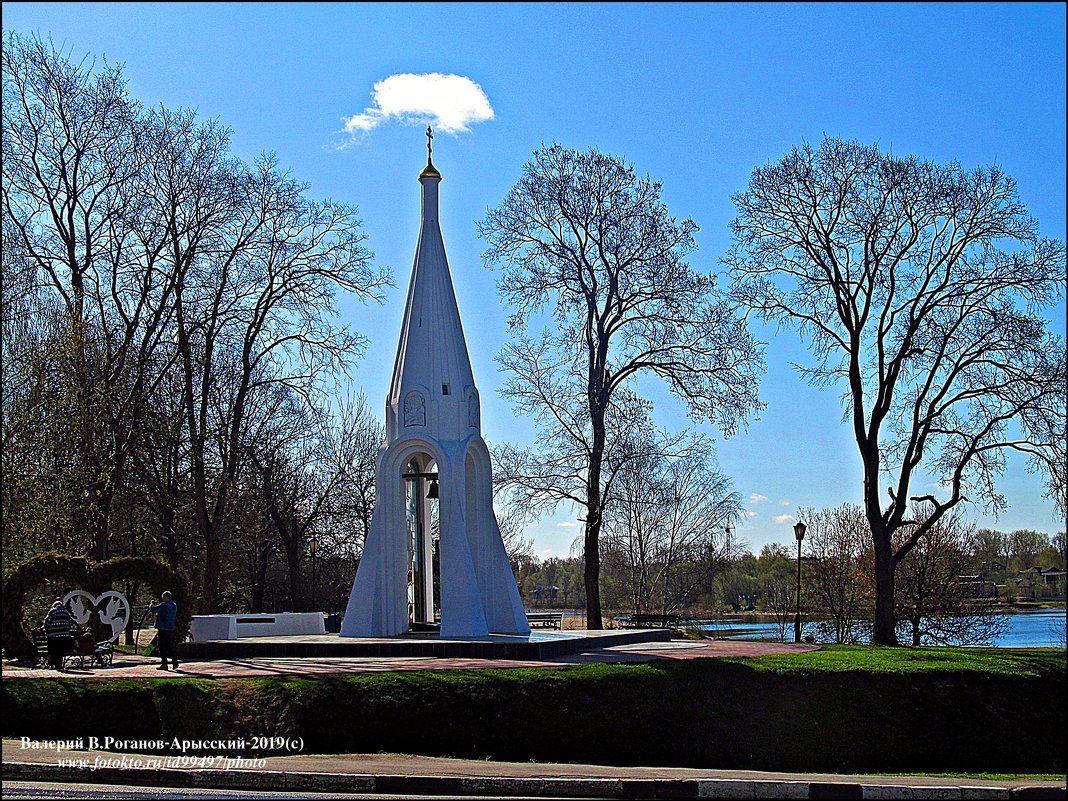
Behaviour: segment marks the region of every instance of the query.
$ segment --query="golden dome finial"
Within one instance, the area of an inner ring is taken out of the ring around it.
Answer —
[[[431,126],[429,124],[426,129],[428,157],[427,165],[420,174],[419,178],[429,177],[436,178],[440,180],[441,176],[432,163],[432,143],[433,135]]]

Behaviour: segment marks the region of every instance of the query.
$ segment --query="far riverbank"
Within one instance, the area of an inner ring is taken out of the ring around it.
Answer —
[[[1064,601],[1046,605],[1006,605],[997,612],[1005,617],[1006,629],[991,645],[1006,648],[1065,647],[1067,625]],[[774,614],[760,612],[741,612],[717,616],[699,616],[683,621],[683,625],[719,639],[737,639],[779,641],[782,630]],[[563,610],[563,629],[585,629],[585,612],[580,610]],[[793,623],[792,615],[786,625],[785,633],[786,639],[792,639]],[[812,634],[814,621],[806,619],[804,635]],[[610,627],[614,624],[610,616],[606,616],[606,625]]]

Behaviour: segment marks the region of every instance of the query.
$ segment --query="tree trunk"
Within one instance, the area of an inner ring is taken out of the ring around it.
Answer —
[[[868,436],[864,431],[862,415],[856,415],[855,420],[857,439],[864,467],[864,508],[872,538],[874,558],[875,602],[872,642],[877,645],[898,645],[895,624],[895,595],[893,550],[891,532],[884,522],[879,500],[880,456],[877,435]],[[854,404],[858,403],[861,392],[854,389]]]
[[[108,523],[109,491],[104,480],[97,480],[89,483],[86,501],[86,513],[85,526],[92,544],[91,557],[97,561],[104,561],[110,557],[109,546],[109,530]]]
[[[204,532],[205,536],[205,543],[204,582],[202,595],[200,599],[200,610],[202,614],[213,614],[218,612],[221,572],[221,549],[213,527],[209,523],[208,530]]]
[[[254,613],[262,613],[264,610],[264,602],[266,579],[267,573],[269,566],[269,554],[262,549],[257,549],[258,562],[255,577],[253,582],[251,598],[251,607],[250,611]]]
[[[591,404],[592,444],[587,481],[586,525],[584,543],[584,578],[587,613],[586,628],[590,630],[603,630],[603,625],[599,586],[599,537],[602,524],[602,509],[604,500],[601,495],[601,477],[605,439],[605,425],[603,412],[598,404]]]
[[[303,585],[300,574],[301,556],[298,539],[287,537],[285,543],[287,562],[288,578],[290,593],[291,611],[306,611],[303,590]]]
[[[594,509],[592,503],[587,505],[587,521],[584,544],[584,582],[586,594],[586,609],[587,613],[586,628],[592,630],[602,630],[603,626],[599,588],[599,535],[601,526],[599,510]]]
[[[177,501],[172,495],[160,513],[161,537],[161,542],[166,562],[172,570],[178,570],[180,566],[179,561],[179,553],[177,532],[175,530],[176,515],[175,508]]]
[[[896,636],[895,619],[894,568],[891,555],[891,546],[888,535],[873,534],[875,565],[875,609],[873,633],[873,644],[895,646],[899,644]]]

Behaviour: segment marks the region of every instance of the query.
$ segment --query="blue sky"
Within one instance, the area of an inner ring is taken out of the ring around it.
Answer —
[[[495,392],[502,382],[493,359],[509,335],[493,272],[483,267],[475,222],[505,197],[534,148],[552,143],[613,153],[664,184],[664,196],[674,216],[694,218],[701,227],[692,266],[715,272],[730,243],[731,194],[743,190],[753,168],[779,158],[795,145],[834,135],[937,161],[959,160],[966,167],[998,163],[1018,181],[1019,193],[1047,236],[1065,238],[1065,6],[1061,4],[661,4],[3,3],[3,30],[48,35],[76,60],[86,55],[124,65],[132,94],[145,103],[191,108],[232,128],[233,153],[247,160],[272,150],[311,195],[358,205],[377,264],[391,269],[397,285],[381,308],[343,304],[345,319],[370,338],[371,348],[351,376],[377,407],[386,395],[418,225],[419,172],[425,160],[424,119],[385,117],[370,131],[346,133],[344,121],[373,108],[374,85],[394,75],[433,73],[463,76],[483,89],[493,117],[435,138],[435,163],[443,174],[441,222],[481,397],[486,440],[532,443],[535,431]],[[769,408],[728,441],[713,430],[719,467],[733,478],[752,516],[737,522],[739,536],[756,549],[767,542],[793,542],[789,528],[799,508],[860,501],[859,463],[835,391],[810,388],[790,366],[808,354],[791,331],[760,330],[769,366],[760,391]],[[995,521],[974,510],[971,519],[1001,528],[1063,529],[1037,478],[1013,460],[1001,486],[1011,507]],[[579,529],[576,510],[563,509],[528,530],[540,555],[566,555]],[[688,426],[682,406],[652,386],[661,426]],[[1049,317],[1063,336],[1064,304]]]

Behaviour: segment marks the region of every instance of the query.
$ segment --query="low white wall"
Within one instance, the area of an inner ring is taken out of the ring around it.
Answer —
[[[325,634],[324,614],[320,612],[305,612],[301,613],[271,613],[232,615],[194,615],[189,629],[194,641],[237,639],[241,637],[278,636],[314,634]]]
[[[221,640],[236,639],[237,635],[236,624],[236,615],[196,615],[191,618],[190,633],[194,641]]]

